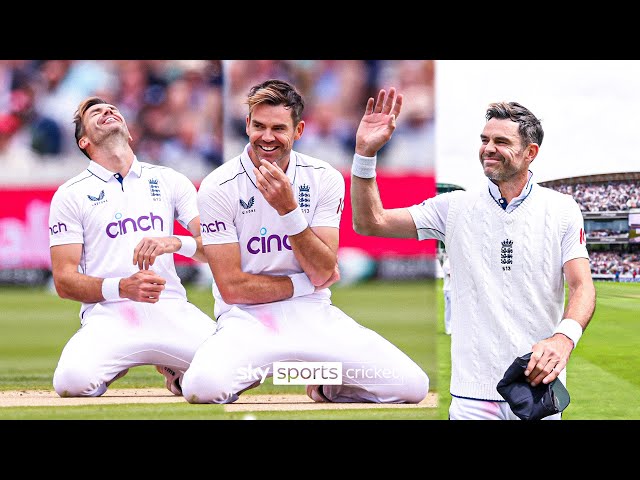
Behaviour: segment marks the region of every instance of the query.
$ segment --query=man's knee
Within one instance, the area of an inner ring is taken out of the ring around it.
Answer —
[[[73,367],[57,368],[53,377],[53,388],[60,397],[101,396],[107,389],[105,382],[99,380],[94,372],[82,365]]]

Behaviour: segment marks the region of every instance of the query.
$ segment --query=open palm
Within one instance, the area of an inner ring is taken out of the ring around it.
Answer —
[[[366,106],[365,113],[360,122],[356,135],[356,152],[363,156],[374,156],[380,148],[386,144],[391,137],[396,127],[396,120],[400,112],[403,98],[401,93],[396,95],[395,87],[391,87],[388,93],[383,89],[379,91],[377,99],[369,98]]]

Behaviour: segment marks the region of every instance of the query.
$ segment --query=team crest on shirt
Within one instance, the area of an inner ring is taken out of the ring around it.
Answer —
[[[300,207],[302,208],[306,208],[310,207],[310,188],[308,185],[304,184],[300,186],[299,187],[298,202]]]
[[[253,207],[255,202],[255,198],[253,196],[247,201],[249,202],[246,202],[242,199],[238,200],[242,208],[243,209],[241,213],[244,214],[255,212],[255,209],[250,208]]]
[[[86,196],[93,202],[97,202],[92,205],[96,205],[100,203],[106,203],[106,199],[104,201],[105,193],[103,189],[98,196],[88,195]]]
[[[511,270],[511,266],[513,262],[513,241],[509,239],[502,240],[501,253],[501,262],[503,271],[507,271]]]
[[[154,179],[149,179],[150,192],[151,196],[154,201],[161,201],[161,193],[159,184],[157,179],[153,178]]]

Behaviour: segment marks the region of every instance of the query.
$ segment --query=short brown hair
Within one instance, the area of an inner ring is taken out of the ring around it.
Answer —
[[[294,127],[301,121],[304,108],[304,100],[294,86],[285,81],[274,79],[270,79],[251,87],[247,101],[250,116],[255,106],[264,103],[275,106],[282,105],[290,109]]]
[[[485,115],[487,122],[492,118],[501,119],[507,119],[519,124],[518,131],[522,142],[525,146],[531,143],[536,143],[539,147],[543,142],[544,132],[539,119],[530,111],[527,108],[516,102],[496,102],[489,105]]]
[[[96,96],[92,96],[82,101],[79,105],[75,113],[74,112],[73,122],[75,125],[75,135],[76,143],[80,149],[87,158],[91,159],[91,158],[84,149],[80,148],[78,143],[80,138],[85,135],[85,129],[82,120],[84,113],[91,107],[98,104],[105,104],[109,102],[101,98]]]

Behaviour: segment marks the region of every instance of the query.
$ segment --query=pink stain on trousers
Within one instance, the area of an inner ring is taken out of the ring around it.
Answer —
[[[140,319],[137,310],[131,305],[124,304],[126,305],[119,306],[119,308],[122,318],[124,318],[128,325],[132,327],[136,327],[140,326]]]
[[[277,322],[269,307],[264,307],[259,309],[256,313],[255,317],[266,327],[271,330],[276,331],[278,330]]]

